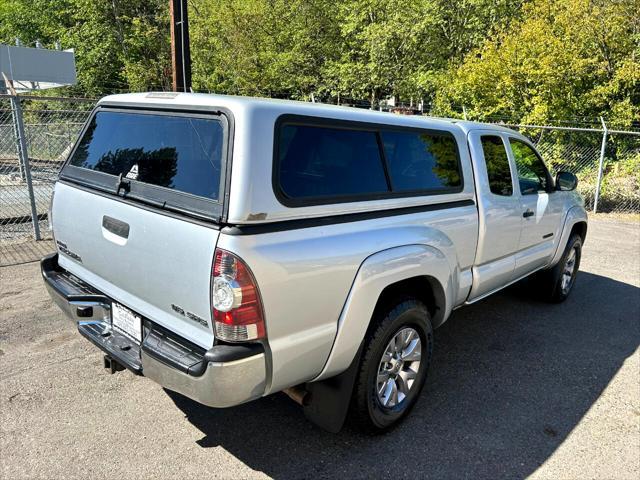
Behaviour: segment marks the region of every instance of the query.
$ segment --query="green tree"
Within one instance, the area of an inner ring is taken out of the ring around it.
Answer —
[[[377,101],[391,94],[406,99],[433,95],[436,75],[447,67],[452,56],[457,58],[478,45],[498,26],[506,24],[519,10],[520,0],[462,0],[456,3],[445,0],[349,0],[338,2],[323,0],[194,0],[190,5],[194,83],[197,88],[231,93],[306,98],[312,93],[325,98],[343,96]]]
[[[413,88],[411,76],[412,70],[422,56],[423,48],[422,42],[425,30],[423,21],[421,2],[410,0],[353,0],[340,3],[335,9],[340,26],[340,42],[338,46],[339,56],[328,62],[323,72],[325,85],[334,94],[340,93],[356,98],[367,98],[374,104],[384,96],[410,92]]]
[[[226,93],[307,98],[322,87],[320,72],[327,59],[333,55],[337,34],[336,26],[327,12],[332,4],[326,0],[230,0],[215,2],[208,0],[195,0],[190,4],[191,33],[194,88]]]
[[[392,95],[404,102],[421,99],[433,103],[436,113],[459,116],[464,104],[472,118],[510,117],[518,121],[536,123],[564,117],[602,115],[623,126],[639,120],[640,0],[341,0],[189,0],[194,89],[223,93],[308,99],[313,95],[327,102],[346,97],[377,102]],[[13,43],[15,36],[32,45],[37,38],[50,48],[58,39],[64,48],[75,48],[79,83],[76,92],[98,95],[115,91],[168,88],[171,81],[168,0],[0,0],[0,42]]]
[[[558,119],[580,116],[604,116],[616,123],[626,125],[639,118],[640,92],[640,18],[637,13],[640,9],[639,0],[533,0],[524,6],[522,20],[504,30],[468,55],[460,66],[455,65],[440,76],[436,105],[440,113],[455,114],[463,104],[474,119],[486,119],[492,116],[507,116],[524,123],[543,123]]]
[[[145,89],[166,87],[170,84],[169,27],[167,0],[58,0],[1,0],[0,5],[0,42],[13,44],[15,38],[20,38],[25,45],[33,45],[37,39],[46,47],[51,48],[59,40],[63,48],[75,49],[78,86],[73,90],[81,93],[96,94],[108,93],[122,89]]]

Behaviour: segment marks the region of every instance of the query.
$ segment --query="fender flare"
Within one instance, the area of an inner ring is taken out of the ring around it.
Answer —
[[[377,302],[384,289],[391,284],[417,276],[425,276],[438,283],[443,292],[444,303],[438,313],[439,323],[448,317],[452,309],[457,288],[453,278],[449,261],[443,252],[433,246],[417,244],[394,247],[378,252],[366,258],[359,268],[338,321],[337,333],[329,356],[322,371],[312,382],[329,378],[346,370],[352,362],[368,329]]]
[[[584,208],[580,206],[574,206],[567,211],[560,239],[556,247],[555,253],[552,259],[549,263],[549,267],[554,266],[561,258],[564,252],[564,247],[567,243],[569,239],[569,236],[575,224],[581,222],[588,223],[588,219],[587,214]]]

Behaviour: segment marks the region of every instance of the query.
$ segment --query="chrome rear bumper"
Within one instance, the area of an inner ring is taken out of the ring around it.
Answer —
[[[108,355],[133,372],[148,377],[168,389],[182,394],[202,404],[213,407],[231,407],[260,397],[265,393],[267,371],[264,348],[261,344],[217,345],[206,351],[160,327],[148,319],[144,319],[142,344],[138,344],[125,335],[111,329],[111,299],[60,267],[57,262],[58,256],[54,254],[46,257],[41,261],[42,276],[51,298],[77,326],[80,333]]]

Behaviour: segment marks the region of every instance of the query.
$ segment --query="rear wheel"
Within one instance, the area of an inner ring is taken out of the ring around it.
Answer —
[[[361,429],[369,433],[381,433],[398,424],[409,412],[417,400],[424,385],[433,350],[433,332],[428,312],[425,305],[414,299],[406,299],[390,303],[374,316],[372,326],[366,340],[352,398],[349,418]]]

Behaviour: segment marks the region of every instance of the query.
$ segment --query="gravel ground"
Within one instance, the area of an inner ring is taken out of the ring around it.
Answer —
[[[570,299],[562,305],[548,305],[528,298],[526,285],[519,285],[468,308],[460,309],[436,334],[436,352],[430,376],[420,402],[405,423],[385,437],[364,437],[346,427],[338,436],[325,433],[307,422],[299,408],[281,393],[229,410],[210,410],[128,372],[110,375],[102,367],[102,354],[81,337],[50,301],[41,282],[37,263],[1,268],[0,339],[0,478],[315,478],[319,477],[370,478],[386,477],[491,478],[640,478],[640,224],[593,221],[583,255],[582,271]]]

